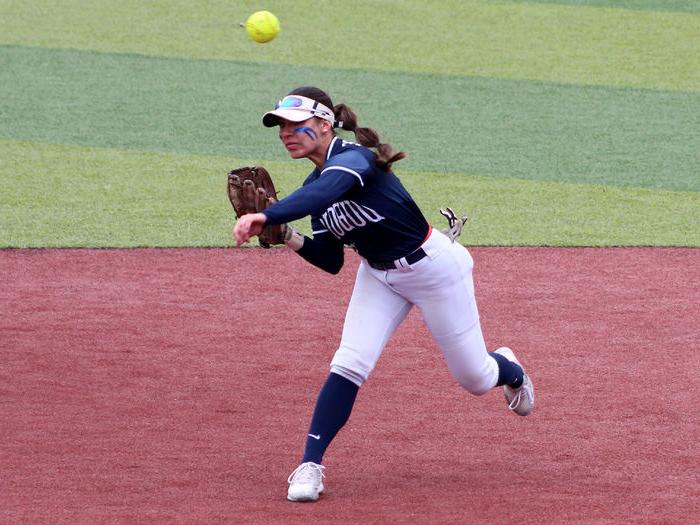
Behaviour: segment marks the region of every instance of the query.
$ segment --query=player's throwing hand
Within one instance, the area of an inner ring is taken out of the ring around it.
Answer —
[[[252,237],[261,233],[267,217],[262,213],[253,213],[251,214],[244,215],[237,220],[233,230],[233,237],[236,242],[236,245],[239,246],[248,241]]]

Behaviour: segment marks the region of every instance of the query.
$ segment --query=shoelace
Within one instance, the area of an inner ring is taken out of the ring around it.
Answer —
[[[509,409],[511,410],[515,410],[515,409],[520,403],[521,397],[524,389],[521,387],[522,388],[518,389],[516,394],[509,404]]]
[[[307,462],[300,465],[291,473],[288,479],[288,483],[316,483],[326,476],[323,471],[326,467],[311,462]]]
[[[526,390],[526,385],[524,381],[519,390],[518,388],[514,397],[509,404],[509,410],[515,410],[520,403],[522,396],[528,394],[523,394]]]

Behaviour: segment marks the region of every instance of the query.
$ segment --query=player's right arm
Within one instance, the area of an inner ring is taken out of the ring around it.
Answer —
[[[365,174],[370,168],[368,160],[358,153],[350,151],[339,154],[325,164],[323,169],[318,177],[311,181],[311,176],[305,181],[304,185],[264,210],[268,225],[283,224],[297,220],[309,215],[314,216],[322,213],[334,203],[342,200],[343,196],[353,189],[365,184],[364,178]]]

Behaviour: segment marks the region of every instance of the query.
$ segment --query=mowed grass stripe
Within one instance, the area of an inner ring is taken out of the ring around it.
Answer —
[[[579,7],[583,6],[612,8],[619,9],[642,10],[677,12],[700,13],[700,1],[696,0],[508,0],[513,3],[569,5]]]
[[[700,91],[700,14],[693,12],[650,11],[542,3],[424,0],[358,0],[323,4],[310,0],[269,0],[264,7],[280,15],[282,32],[274,42],[263,46],[253,43],[237,24],[262,6],[257,1],[199,0],[187,2],[124,0],[120,2],[94,0],[86,4],[83,0],[0,2],[0,43],[196,58],[328,67],[334,68],[387,70],[548,81],[586,85],[604,85]]]
[[[225,193],[227,169],[252,162],[250,158],[147,152],[0,140],[0,183],[5,190],[0,194],[0,247],[44,247],[231,246],[230,233],[234,218]],[[506,179],[451,173],[421,173],[397,171],[432,223],[440,227],[444,222],[437,209],[449,205],[471,217],[462,242],[475,245],[528,245],[595,246],[624,245],[699,246],[700,193],[666,191]],[[267,162],[283,197],[300,185],[309,168],[308,162]],[[308,220],[301,220],[296,225],[308,234]]]
[[[408,152],[409,158],[401,163],[402,170],[475,173],[489,176],[700,191],[697,167],[700,162],[700,93],[571,86],[550,83],[371,71],[357,71],[223,61],[173,59],[79,51],[0,46],[0,112],[0,138],[115,148],[221,155],[256,159],[283,160],[287,157],[274,132],[260,125],[260,115],[293,86],[311,83],[327,89],[337,102],[345,101],[357,110],[362,125],[375,127],[387,141]]]

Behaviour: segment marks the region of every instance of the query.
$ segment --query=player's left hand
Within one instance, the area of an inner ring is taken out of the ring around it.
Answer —
[[[266,219],[262,212],[277,201],[274,183],[268,171],[262,166],[244,167],[232,170],[228,174],[228,197],[240,222],[247,215],[254,215],[234,227],[234,237],[238,246],[245,242],[254,235],[258,235],[259,243],[263,248],[268,248],[272,245],[285,243],[286,225],[278,225],[264,226]]]

